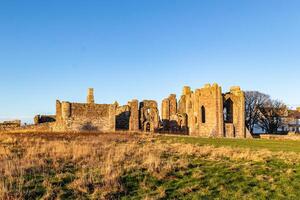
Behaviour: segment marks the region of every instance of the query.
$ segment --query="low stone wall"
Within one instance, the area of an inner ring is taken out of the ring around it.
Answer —
[[[4,131],[12,129],[21,127],[21,121],[19,120],[16,120],[12,121],[5,121],[2,123],[0,123],[0,131]]]
[[[277,135],[279,134],[261,134],[257,136],[262,139],[268,139],[283,140],[300,140],[300,135],[296,134],[279,135]]]
[[[36,125],[28,125],[12,128],[5,130],[0,131],[0,132],[9,133],[21,133],[44,132],[51,132],[53,131],[55,126],[55,122],[51,123],[44,123]]]
[[[112,131],[108,130],[106,131],[100,130],[93,130],[73,129],[65,129],[65,127],[58,123],[54,122],[50,122],[48,123],[44,123],[36,125],[29,125],[18,127],[8,129],[4,130],[0,130],[0,134],[3,133],[82,133],[86,132],[88,133],[92,132],[107,133],[112,133]]]

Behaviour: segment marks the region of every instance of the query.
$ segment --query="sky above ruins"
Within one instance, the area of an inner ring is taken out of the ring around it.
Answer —
[[[97,103],[111,103],[116,100],[123,104],[132,99],[154,99],[160,103],[163,98],[171,93],[175,93],[179,96],[184,85],[189,85],[193,88],[200,88],[206,83],[219,83],[225,92],[233,85],[239,85],[245,90],[259,90],[292,106],[300,105],[299,79],[300,71],[300,1],[294,0],[285,1],[279,0],[234,0],[211,0],[207,1],[191,0],[156,0],[146,1],[118,0],[100,1],[96,0],[80,1],[69,0],[33,1],[10,0],[0,2],[0,62],[1,74],[0,83],[2,92],[0,100],[0,119],[9,118],[21,118],[27,120],[40,113],[50,114],[55,112],[55,99],[77,102],[86,102],[87,87],[95,88],[95,98]]]

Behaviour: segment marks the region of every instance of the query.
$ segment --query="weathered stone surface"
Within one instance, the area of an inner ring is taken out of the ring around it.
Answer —
[[[89,89],[88,92],[87,103],[71,103],[65,101],[61,102],[57,100],[56,105],[56,122],[51,129],[58,132],[63,131],[81,132],[90,131],[104,132],[115,131],[116,125],[116,112],[117,108],[115,104],[95,104],[94,99],[93,93],[93,89]]]
[[[169,120],[170,118],[170,102],[169,98],[167,98],[163,100],[162,103],[161,110],[162,120]]]
[[[178,103],[178,110],[175,109],[175,106],[171,106],[171,98],[174,99],[173,95],[163,100],[162,105],[162,112],[163,126],[162,130],[168,130],[175,133],[178,129],[175,125],[180,123],[176,119],[176,115],[174,115],[174,110],[178,114],[186,114],[187,122],[186,129],[190,135],[210,137],[237,137],[242,138],[246,137],[245,118],[245,101],[244,92],[238,87],[232,87],[229,93],[223,94],[221,88],[218,84],[206,84],[203,88],[197,89],[193,92],[190,87],[186,86],[183,89],[183,93]]]
[[[188,133],[187,118],[187,114],[176,113],[176,114],[171,116],[170,118],[169,125],[169,131],[172,133],[186,134]]]
[[[1,123],[0,124],[0,131],[3,131],[12,129],[21,127],[21,121],[19,120],[15,120],[11,121],[5,121]]]
[[[245,138],[246,137],[245,116],[245,96],[244,92],[239,88],[241,87],[234,86],[236,87],[231,87],[230,92],[223,95],[224,99],[224,106],[224,116],[225,120],[228,120],[227,123],[232,123],[234,127],[234,135],[233,137],[241,138]],[[225,131],[225,137],[227,133]]]
[[[116,129],[119,130],[129,130],[129,128],[131,109],[129,105],[125,105],[123,106],[118,106],[116,109]]]
[[[130,106],[131,113],[130,113],[129,130],[132,131],[139,131],[139,107],[138,103],[139,104],[138,100],[133,100],[129,102],[128,103],[129,107]]]
[[[140,103],[140,127],[142,131],[149,132],[155,132],[158,130],[160,122],[158,109],[157,106],[157,102],[152,100],[145,100]]]
[[[93,88],[89,88],[88,90],[87,103],[91,104],[95,103],[94,96],[94,89]]]
[[[176,115],[177,111],[177,101],[176,96],[175,94],[171,94],[168,99],[169,99],[169,110],[170,116]]]

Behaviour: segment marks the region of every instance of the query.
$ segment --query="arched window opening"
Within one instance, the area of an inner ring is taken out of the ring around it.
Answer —
[[[206,111],[204,106],[202,106],[201,109],[201,111],[202,123],[206,123]]]
[[[224,104],[224,111],[223,109],[224,119],[225,123],[233,123],[233,103],[231,99],[227,99]]]

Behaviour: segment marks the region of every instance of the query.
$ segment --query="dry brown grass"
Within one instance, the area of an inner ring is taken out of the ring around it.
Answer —
[[[145,135],[106,134],[104,135],[80,135],[67,136],[58,134],[53,136],[44,135],[0,135],[0,198],[5,199],[20,199],[24,198],[26,191],[24,191],[25,177],[28,176],[40,175],[46,177],[50,169],[57,173],[56,179],[62,180],[69,174],[64,172],[66,163],[70,163],[74,169],[75,176],[73,181],[65,187],[75,190],[79,193],[91,193],[93,198],[97,199],[101,198],[106,199],[108,194],[125,192],[121,180],[122,175],[127,172],[139,169],[144,169],[150,174],[158,179],[164,179],[166,175],[176,169],[188,169],[188,157],[201,158],[209,160],[218,160],[222,159],[250,161],[265,162],[269,159],[276,157],[290,163],[295,163],[300,161],[300,156],[295,153],[272,152],[265,150],[254,152],[248,149],[242,149],[226,147],[200,146],[189,144],[163,142],[153,136]],[[48,189],[43,199],[50,199],[58,195],[50,179],[44,179],[42,185]],[[165,189],[160,187],[158,199],[165,197]],[[194,176],[200,177],[204,175],[200,169]],[[191,187],[181,191],[188,193],[195,188]],[[292,173],[288,170],[287,174]]]

